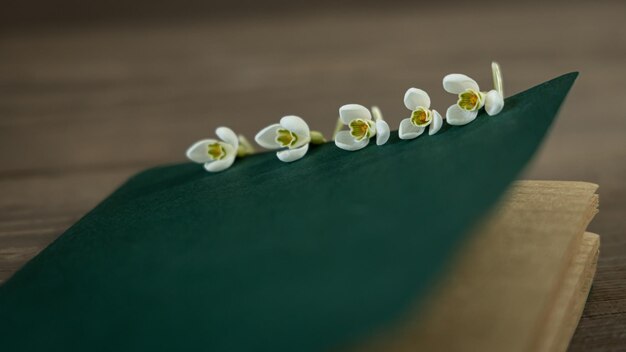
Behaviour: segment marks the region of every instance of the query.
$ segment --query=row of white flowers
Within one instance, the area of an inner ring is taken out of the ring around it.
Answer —
[[[449,74],[443,78],[443,87],[447,92],[458,95],[458,101],[447,109],[445,120],[449,125],[464,125],[473,121],[478,116],[478,111],[484,107],[487,114],[493,116],[501,112],[504,106],[504,99],[502,89],[502,81],[499,66],[494,62],[492,66],[495,89],[483,93],[474,79],[462,74]],[[290,115],[280,119],[279,123],[269,125],[257,133],[255,140],[261,147],[277,151],[277,158],[284,162],[293,162],[305,156],[311,143],[316,144],[326,142],[320,132],[310,130],[306,122],[298,116]],[[349,130],[335,132],[334,141],[337,147],[349,151],[356,151],[368,145],[371,138],[376,136],[376,145],[383,145],[388,141],[390,133],[389,125],[384,121],[378,108],[373,107],[371,111],[359,104],[346,104],[339,109],[339,128],[343,125],[348,126]],[[237,156],[243,156],[255,152],[249,142],[241,135],[237,136],[232,130],[226,127],[218,127],[216,133],[220,140],[207,139],[196,142],[187,151],[187,157],[194,162],[204,164],[205,169],[210,172],[217,172],[230,168]],[[444,119],[436,110],[430,109],[431,103],[429,95],[423,90],[416,88],[409,88],[404,95],[404,104],[411,112],[410,117],[403,119],[399,126],[399,138],[404,140],[418,138],[428,126],[428,135],[434,135],[443,127]]]

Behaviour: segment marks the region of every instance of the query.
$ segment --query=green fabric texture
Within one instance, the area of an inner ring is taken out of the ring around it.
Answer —
[[[20,270],[0,288],[0,342],[4,351],[165,351],[188,350],[225,351],[322,351],[346,346],[396,322],[417,305],[471,227],[489,210],[534,154],[578,74],[569,73],[507,99],[503,112],[491,118],[483,112],[469,126],[447,127],[434,136],[423,135],[414,140],[401,141],[394,132],[388,144],[380,147],[373,144],[357,152],[342,151],[331,143],[312,147],[304,159],[288,164],[280,162],[272,151],[237,160],[231,168],[219,174],[206,173],[201,165],[189,163],[150,169],[133,177]]]

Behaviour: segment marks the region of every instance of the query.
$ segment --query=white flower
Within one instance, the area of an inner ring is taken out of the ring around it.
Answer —
[[[336,133],[335,140],[336,146],[347,151],[353,151],[361,149],[368,145],[371,137],[376,136],[377,145],[383,145],[389,140],[390,130],[388,125],[381,117],[378,108],[375,109],[377,116],[376,122],[372,120],[372,116],[369,110],[363,106],[358,104],[348,104],[342,106],[339,110],[340,120],[343,124],[349,126],[350,131],[340,131]]]
[[[257,133],[254,140],[261,146],[268,149],[284,149],[277,152],[278,159],[284,162],[292,162],[300,159],[307,153],[311,137],[311,133],[308,126],[304,120],[297,116],[292,115],[281,118],[280,123],[268,126]]]
[[[487,113],[491,116],[498,114],[502,109],[504,105],[503,95],[495,89],[486,93],[480,91],[478,84],[474,80],[467,76],[462,74],[449,74],[443,78],[443,86],[446,91],[450,93],[457,94],[459,98],[456,104],[449,107],[446,114],[446,120],[451,125],[464,125],[472,121],[476,118],[478,111],[484,106]]]
[[[217,172],[225,170],[231,166],[237,156],[239,145],[239,141],[237,136],[230,128],[224,127],[218,127],[214,133],[222,140],[210,139],[200,140],[191,146],[186,153],[187,158],[197,163],[203,163],[206,170],[210,172]]]
[[[435,110],[430,110],[430,97],[425,91],[415,88],[409,88],[405,94],[404,99],[405,106],[411,111],[411,117],[402,120],[399,129],[399,139],[413,139],[421,135],[427,126],[429,126],[429,135],[433,135],[439,131],[443,123],[443,119],[439,113]]]

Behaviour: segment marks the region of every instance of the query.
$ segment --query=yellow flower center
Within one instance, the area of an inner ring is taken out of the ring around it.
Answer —
[[[211,160],[221,160],[226,155],[226,151],[224,147],[219,143],[213,143],[208,145],[208,150],[207,152]]]
[[[359,119],[355,119],[349,122],[350,133],[357,141],[361,141],[365,138],[370,138],[370,126],[367,120]]]
[[[426,126],[430,124],[432,120],[432,112],[429,110],[421,107],[411,113],[411,121],[414,125],[419,127]]]
[[[276,142],[282,147],[292,147],[298,140],[298,136],[294,133],[286,129],[280,129],[278,130],[277,131]]]
[[[480,106],[482,101],[481,94],[471,89],[468,89],[464,92],[459,94],[459,99],[457,103],[459,107],[465,110],[470,111],[477,110]]]

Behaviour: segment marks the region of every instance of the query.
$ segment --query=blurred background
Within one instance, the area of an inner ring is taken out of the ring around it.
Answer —
[[[593,1],[454,2],[382,1],[211,1],[187,0],[152,1],[4,0],[0,20],[0,281],[5,279],[133,173],[154,165],[185,162],[184,151],[193,141],[212,136],[217,125],[226,125],[252,138],[259,129],[287,114],[303,116],[312,128],[331,134],[341,104],[378,105],[394,130],[408,113],[401,100],[407,87],[419,87],[430,93],[434,108],[442,112],[456,99],[442,90],[441,79],[446,74],[456,72],[474,77],[485,90],[491,87],[490,61],[497,60],[503,68],[506,95],[511,95],[572,70],[581,73],[547,141],[522,178],[588,181],[600,184],[601,211],[589,229],[602,235],[602,250],[594,288],[570,350],[620,349],[626,344],[626,65],[626,3]]]

